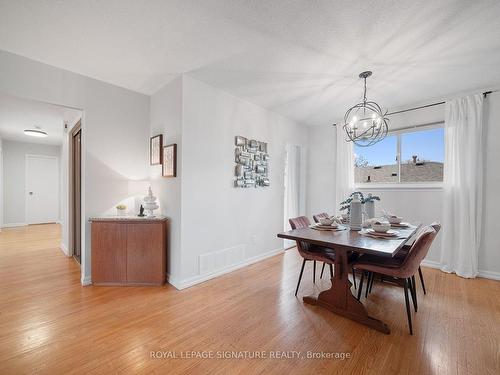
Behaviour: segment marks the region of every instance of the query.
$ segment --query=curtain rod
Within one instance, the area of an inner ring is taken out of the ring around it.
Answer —
[[[438,102],[430,104],[420,106],[393,112],[387,113],[387,116],[396,114],[403,113],[416,110],[435,106],[445,104],[446,102],[444,101],[440,101],[442,102]],[[499,91],[500,90],[494,90],[490,91],[486,91],[482,93],[485,98],[488,94]],[[336,122],[335,124],[334,122],[333,126],[337,126]]]

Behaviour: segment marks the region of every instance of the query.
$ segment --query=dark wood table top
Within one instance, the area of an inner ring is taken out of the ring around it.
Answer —
[[[280,233],[276,236],[280,238],[303,241],[314,244],[335,249],[353,250],[362,253],[373,254],[381,256],[391,257],[395,255],[415,232],[418,227],[414,227],[406,229],[395,228],[400,234],[399,239],[379,239],[359,234],[358,231],[348,229],[339,231],[322,231],[309,228],[302,228]]]

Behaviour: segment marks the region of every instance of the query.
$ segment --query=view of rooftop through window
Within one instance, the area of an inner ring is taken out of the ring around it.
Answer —
[[[412,131],[388,136],[380,142],[370,147],[363,147],[355,146],[355,183],[374,183],[437,182],[443,181],[444,151],[444,129],[440,127],[431,129]],[[400,147],[400,164],[398,160],[398,143]]]

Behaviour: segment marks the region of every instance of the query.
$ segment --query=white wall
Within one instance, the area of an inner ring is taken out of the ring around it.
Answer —
[[[129,197],[129,181],[148,178],[149,172],[148,166],[149,114],[149,97],[96,80],[63,70],[0,50],[0,91],[7,94],[54,104],[83,109],[83,147],[84,151],[83,166],[84,179],[83,194],[83,222],[86,226],[82,259],[82,283],[90,282],[90,235],[88,217],[112,211],[116,204]]]
[[[60,146],[38,144],[32,143],[3,140],[3,165],[4,171],[3,175],[4,183],[4,226],[22,225],[26,225],[26,196],[25,192],[26,176],[26,154],[39,155],[60,157]]]
[[[487,106],[485,114],[486,146],[484,150],[486,159],[485,174],[484,217],[482,245],[479,254],[479,263],[480,275],[491,277],[500,278],[500,254],[498,250],[497,234],[500,233],[500,222],[497,218],[500,211],[500,201],[496,197],[500,180],[500,128],[499,124],[500,112],[500,92],[489,94],[486,100]],[[377,203],[377,210],[384,208],[402,215],[410,221],[415,222],[429,223],[435,220],[442,221],[442,190],[433,188],[380,189],[373,187],[369,189],[360,189],[365,192],[371,192],[381,197],[381,201]],[[310,185],[316,180],[324,182],[327,193],[322,195],[315,187],[309,188],[309,215],[322,211],[321,207],[330,212],[338,211],[332,209],[332,198],[330,192],[335,190],[334,175],[335,171],[333,167],[327,172],[328,176],[323,175],[325,168],[315,168],[314,164],[320,162],[320,156],[335,149],[335,137],[331,136],[331,141],[327,142],[322,141],[321,137],[329,131],[325,128],[310,127],[310,156],[309,177]],[[444,105],[429,109],[416,111],[398,115],[391,119],[392,129],[444,120]],[[441,239],[439,235],[437,241],[433,246],[426,259],[431,265],[436,265],[440,261]],[[316,191],[316,196],[311,195]],[[318,148],[313,152],[314,147]]]
[[[169,236],[168,243],[169,255],[167,267],[168,274],[174,279],[180,275],[181,253],[181,185],[183,173],[182,162],[182,85],[182,77],[179,76],[166,85],[151,97],[151,136],[163,134],[163,139],[164,145],[175,143],[177,144],[177,178],[165,178],[161,177],[162,171],[162,166],[150,166],[150,175],[153,192],[159,199],[160,209],[162,214],[169,217]]]
[[[310,218],[314,215],[322,212],[326,212],[332,214],[336,211],[335,204],[335,148],[331,146],[334,145],[336,133],[333,126],[324,126],[319,127],[309,127],[309,144],[307,190],[307,213]]]
[[[4,222],[4,191],[3,184],[4,186],[3,167],[3,141],[1,137],[0,138],[0,232]]]
[[[284,205],[283,176],[285,149],[287,143],[307,146],[308,129],[281,116],[235,97],[190,77],[184,76],[182,91],[182,135],[181,160],[179,164],[181,191],[181,231],[180,248],[175,249],[174,242],[170,252],[172,258],[181,260],[179,273],[170,274],[170,279],[177,287],[183,287],[203,280],[207,276],[199,273],[199,256],[235,248],[244,249],[244,257],[237,262],[241,264],[281,251],[284,243],[275,235],[282,230]],[[233,187],[234,169],[234,138],[237,135],[268,142],[270,157],[270,187],[265,188],[239,189]],[[157,96],[171,97],[167,88]],[[172,113],[178,122],[178,112],[175,106]],[[169,216],[175,210],[165,210]],[[180,196],[176,189],[174,197]],[[179,130],[178,125],[172,133]]]

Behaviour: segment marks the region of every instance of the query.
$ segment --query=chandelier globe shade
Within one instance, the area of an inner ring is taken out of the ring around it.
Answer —
[[[369,101],[366,96],[367,87],[366,84],[366,79],[372,75],[372,71],[366,71],[359,74],[360,78],[364,79],[364,91],[363,100],[348,109],[345,114],[343,127],[347,136],[346,141],[351,142],[361,147],[369,147],[379,142],[385,138],[388,132],[388,126],[389,120],[387,116],[387,109],[384,113],[382,109],[375,101]]]

